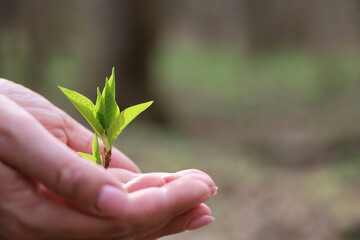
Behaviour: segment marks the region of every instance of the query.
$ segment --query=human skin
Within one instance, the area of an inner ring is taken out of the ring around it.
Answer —
[[[206,174],[198,170],[186,170],[175,173],[152,173],[142,174],[134,163],[117,149],[113,149],[112,161],[108,170],[81,157],[76,152],[91,152],[93,136],[91,132],[39,95],[24,87],[1,78],[0,81],[0,239],[7,240],[19,239],[24,240],[37,239],[88,240],[149,240],[205,226],[214,220],[211,210],[203,203],[216,193],[215,182]]]

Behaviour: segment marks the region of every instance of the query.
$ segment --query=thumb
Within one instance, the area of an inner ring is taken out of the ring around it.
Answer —
[[[75,206],[87,212],[101,215],[108,214],[103,206],[112,201],[127,201],[126,195],[122,189],[120,183],[102,168],[81,157],[52,135],[31,115],[14,102],[4,96],[0,95],[0,110],[1,114],[0,129],[0,158],[8,165],[13,167],[22,173],[36,180],[53,192]],[[110,199],[113,194],[107,193],[108,186],[112,186],[112,191],[117,190],[117,199]]]

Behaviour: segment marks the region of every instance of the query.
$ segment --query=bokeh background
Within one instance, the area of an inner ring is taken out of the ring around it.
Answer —
[[[176,171],[187,168],[197,168],[208,172],[215,180],[219,187],[218,195],[209,202],[217,221],[201,230],[164,238],[169,240],[186,239],[289,240],[342,240],[360,239],[360,1],[356,0],[190,0],[176,1],[154,0],[141,1],[131,0],[31,0],[0,0],[0,76],[22,84],[41,94],[87,126],[78,112],[59,90],[58,85],[79,91],[94,100],[96,96],[95,86],[103,86],[105,77],[110,75],[112,66],[116,67],[117,99],[122,108],[148,100],[155,100],[155,104],[125,130],[115,145],[132,158],[144,171]]]

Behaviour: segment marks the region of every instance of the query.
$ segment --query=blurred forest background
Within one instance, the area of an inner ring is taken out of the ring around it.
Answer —
[[[219,186],[219,194],[209,202],[217,221],[202,230],[164,238],[171,240],[181,239],[294,240],[360,240],[360,0],[186,0],[182,1],[86,0],[0,0],[0,76],[22,84],[38,92],[83,123],[82,117],[59,90],[58,85],[79,91],[94,100],[96,96],[95,86],[103,86],[105,77],[110,75],[112,66],[116,68],[118,100],[122,108],[148,100],[155,100],[155,104],[124,131],[115,145],[131,157],[145,171],[176,171],[187,168],[197,168],[208,172]]]

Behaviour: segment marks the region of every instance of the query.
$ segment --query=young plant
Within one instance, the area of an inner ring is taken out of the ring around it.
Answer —
[[[59,87],[66,96],[85,118],[94,130],[95,131],[93,144],[92,155],[84,153],[78,153],[82,156],[101,165],[103,163],[100,152],[99,144],[97,138],[99,135],[104,145],[104,150],[105,156],[104,167],[108,168],[111,158],[111,151],[114,141],[128,124],[151,105],[154,101],[151,101],[133,106],[121,111],[118,106],[115,99],[115,76],[114,69],[113,67],[111,76],[105,79],[105,86],[102,92],[97,87],[97,98],[95,106],[93,102],[84,96],[76,92],[59,86]]]

